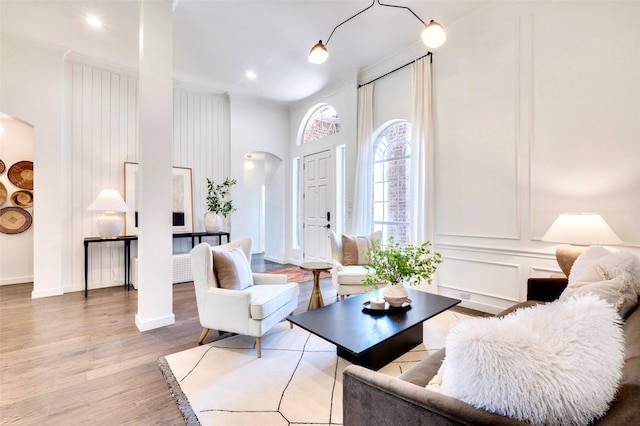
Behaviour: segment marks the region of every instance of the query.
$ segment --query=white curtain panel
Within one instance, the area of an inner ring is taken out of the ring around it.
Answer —
[[[419,244],[428,240],[433,241],[433,215],[429,213],[432,190],[434,170],[433,163],[434,147],[433,138],[432,97],[432,74],[430,57],[425,57],[414,62],[412,66],[413,84],[412,127],[411,152],[410,188],[411,193],[410,232],[410,239],[413,244]]]
[[[372,230],[373,184],[373,159],[374,155],[373,146],[373,84],[368,84],[358,89],[357,145],[357,152],[354,197],[354,203],[352,215],[352,233],[356,235],[369,235]]]

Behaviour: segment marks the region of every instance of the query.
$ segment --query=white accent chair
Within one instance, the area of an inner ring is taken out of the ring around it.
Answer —
[[[362,280],[366,277],[367,273],[365,266],[359,265],[353,265],[345,266],[343,252],[342,235],[330,230],[330,237],[333,267],[331,272],[334,288],[342,301],[346,295],[358,294],[362,294],[372,290],[372,287],[366,287],[362,284]],[[374,231],[370,236],[371,242],[380,240],[382,236],[382,230]]]
[[[244,237],[224,245],[211,247],[206,243],[202,243],[193,248],[190,254],[193,273],[194,287],[196,295],[199,318],[203,330],[197,343],[202,344],[209,330],[211,329],[256,337],[257,358],[261,358],[261,337],[272,327],[294,311],[298,305],[299,288],[297,283],[287,283],[287,276],[283,274],[269,274],[253,273],[253,284],[241,290],[231,290],[220,287],[215,274],[213,260],[214,250],[229,249],[240,246],[250,266],[252,238]]]

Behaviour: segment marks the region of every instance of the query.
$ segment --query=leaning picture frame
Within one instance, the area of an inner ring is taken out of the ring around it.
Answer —
[[[193,233],[192,169],[191,168],[174,166],[172,169],[172,183],[173,187],[172,196],[172,233]],[[139,211],[137,194],[138,188],[138,173],[139,165],[135,162],[124,162],[125,198],[125,202],[130,210],[125,215],[125,229],[126,235],[138,235]]]

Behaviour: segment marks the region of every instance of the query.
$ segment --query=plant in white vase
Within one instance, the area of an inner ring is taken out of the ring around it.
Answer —
[[[233,206],[233,201],[229,198],[231,187],[237,183],[236,179],[229,179],[228,176],[222,184],[216,184],[207,177],[207,185],[208,191],[206,199],[207,207],[207,211],[204,218],[205,231],[212,233],[221,231],[224,225],[223,218],[227,218],[229,214],[237,209]]]
[[[376,290],[379,282],[388,282],[383,292],[383,296],[390,306],[397,307],[408,301],[408,294],[403,284],[418,285],[424,280],[431,285],[433,276],[442,260],[441,254],[431,250],[431,243],[427,241],[419,245],[410,245],[402,246],[391,237],[386,245],[382,245],[381,241],[374,241],[368,250],[363,253],[368,259],[367,274],[363,281],[363,285],[372,285]]]

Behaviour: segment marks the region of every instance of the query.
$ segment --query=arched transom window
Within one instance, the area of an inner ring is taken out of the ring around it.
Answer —
[[[309,111],[308,116],[304,129],[302,142],[306,143],[326,137],[340,132],[340,120],[334,107],[326,104],[322,104]]]

